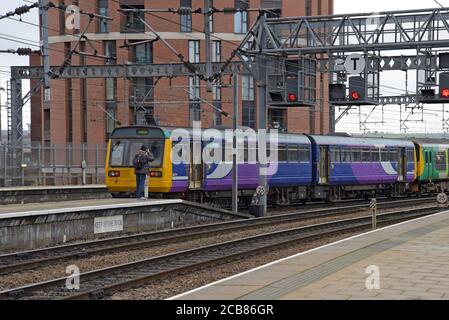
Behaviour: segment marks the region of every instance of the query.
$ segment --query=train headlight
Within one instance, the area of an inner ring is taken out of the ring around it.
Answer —
[[[120,171],[109,171],[108,174],[108,176],[112,178],[119,177],[120,177]]]

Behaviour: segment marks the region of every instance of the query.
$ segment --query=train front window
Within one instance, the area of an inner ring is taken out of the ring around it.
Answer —
[[[134,156],[138,153],[142,146],[146,146],[150,150],[154,157],[154,161],[150,162],[149,166],[154,168],[161,167],[162,163],[163,147],[163,143],[160,141],[154,141],[134,140],[130,141],[129,150],[129,154],[128,165],[133,167]]]
[[[152,153],[155,161],[150,162],[148,166],[155,168],[159,168],[162,166],[162,162],[164,147],[164,141],[144,139],[133,139],[131,140],[113,140],[111,146],[110,167],[133,167],[133,161],[136,154],[138,153],[142,146],[146,146]]]
[[[122,166],[124,162],[124,158],[125,152],[124,153],[125,144],[120,141],[117,141],[112,144],[110,165],[113,166]]]

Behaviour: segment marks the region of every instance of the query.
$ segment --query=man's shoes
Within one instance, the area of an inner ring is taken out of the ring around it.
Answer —
[[[141,197],[140,200],[148,200],[144,197]]]

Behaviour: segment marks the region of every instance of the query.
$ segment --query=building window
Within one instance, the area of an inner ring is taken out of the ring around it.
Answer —
[[[234,33],[246,33],[248,30],[248,11],[246,11],[248,8],[248,1],[242,0],[235,0],[235,9],[239,11],[234,14]]]
[[[183,32],[192,32],[192,13],[190,13],[186,15],[180,15],[180,23],[181,27],[180,31]],[[183,8],[187,8],[191,9],[192,7],[192,0],[181,0],[180,3],[180,7]]]
[[[221,41],[212,41],[212,62],[221,62]]]
[[[120,33],[138,33],[145,32],[145,24],[141,21],[146,19],[145,18],[144,12],[123,12],[124,16],[121,21],[122,21],[121,26]],[[130,6],[126,5],[121,5],[120,8],[123,9],[144,9],[144,5],[134,5]]]
[[[153,60],[153,49],[152,42],[144,42],[146,43],[142,43],[134,45],[133,44],[134,50],[134,62],[137,63],[147,64],[151,64]]]
[[[106,0],[98,0],[97,2],[98,14],[102,16],[108,16],[108,1]],[[108,20],[106,19],[98,19],[98,32],[103,33],[107,33],[108,31]]]
[[[213,95],[213,100],[216,101],[221,100],[221,84],[220,80],[217,80],[217,81],[213,83],[212,89]]]
[[[114,101],[116,98],[116,79],[114,78],[106,78],[106,100],[109,101]]]
[[[245,101],[254,101],[254,80],[252,76],[247,75],[243,75],[242,78],[242,100]]]
[[[200,61],[200,41],[198,40],[189,40],[189,62],[194,63],[199,63]]]
[[[116,64],[116,42],[113,40],[109,40],[111,41],[105,41],[104,44],[104,51],[106,58],[107,56],[105,63],[108,65]]]
[[[134,78],[133,81],[133,90],[132,94],[134,97],[137,104],[144,104],[152,101],[153,99],[153,79],[151,78]]]
[[[214,15],[212,14],[210,15],[209,16],[209,28],[211,33],[215,32],[214,31]]]
[[[248,127],[255,129],[256,127],[256,122],[255,115],[256,117],[255,108],[255,102],[253,101],[243,101],[242,104],[242,125]]]
[[[254,80],[252,76],[246,75],[242,75],[242,125],[248,127],[255,129],[256,125],[255,111],[254,90]]]
[[[200,99],[200,80],[198,76],[190,76],[189,79],[189,100],[191,101],[195,101]]]
[[[286,120],[285,115],[285,110],[275,109],[270,109],[268,112],[268,120],[270,125],[272,129],[277,129],[282,132],[286,132],[287,130]]]
[[[193,127],[193,122],[196,121],[201,121],[201,110],[200,103],[198,102],[190,102],[189,105],[189,119],[190,127]]]
[[[213,88],[212,86],[213,92],[213,105],[216,109],[214,111],[214,116],[213,120],[215,126],[221,126],[222,124],[222,113],[218,110],[222,110],[222,103],[221,101],[222,97],[221,88],[221,84],[220,80],[217,80],[217,81],[213,83]]]
[[[106,113],[107,111],[106,118],[106,135],[108,139],[115,128],[116,126],[116,102],[114,101],[109,101],[111,102],[106,102]]]
[[[221,126],[222,124],[222,113],[219,111],[222,110],[222,105],[221,101],[213,101],[213,105],[216,109],[214,111],[214,117],[213,122],[214,120],[214,126]]]

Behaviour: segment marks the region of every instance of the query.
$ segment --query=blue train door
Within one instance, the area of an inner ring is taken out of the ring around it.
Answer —
[[[330,165],[329,160],[329,147],[327,146],[320,146],[319,168],[320,175],[319,178],[319,184],[328,184],[329,180],[329,169]]]

